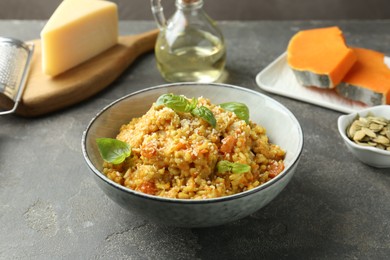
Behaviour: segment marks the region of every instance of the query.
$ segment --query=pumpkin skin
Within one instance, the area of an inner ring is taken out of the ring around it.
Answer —
[[[352,49],[347,46],[342,32],[337,26],[320,28],[299,31],[293,36],[288,44],[287,53],[287,61],[299,83],[304,86],[310,86],[322,88],[335,88],[341,81],[356,61],[356,56]]]
[[[371,106],[386,104],[390,104],[390,70],[384,62],[385,54],[372,50],[361,48],[353,48],[353,50],[357,56],[357,61],[343,79],[341,83],[336,87],[336,91],[342,96],[352,100],[359,101],[368,105]]]

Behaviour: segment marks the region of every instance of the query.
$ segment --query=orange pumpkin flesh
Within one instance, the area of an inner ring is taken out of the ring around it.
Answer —
[[[384,62],[384,54],[382,53],[367,49],[359,48],[353,48],[353,50],[357,56],[357,61],[347,74],[343,79],[341,84],[336,87],[336,91],[341,95],[347,98],[362,102],[368,105],[373,105],[390,104],[390,70]]]
[[[300,83],[305,86],[313,86],[323,88],[333,88],[340,83],[342,79],[356,61],[356,56],[352,50],[346,46],[342,31],[337,27],[327,27],[300,31],[291,38],[287,50],[287,57],[289,66],[293,69],[295,75]]]

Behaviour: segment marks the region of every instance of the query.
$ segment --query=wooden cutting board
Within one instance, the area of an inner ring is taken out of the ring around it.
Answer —
[[[80,102],[90,97],[109,86],[137,57],[153,49],[158,33],[158,29],[140,34],[119,37],[119,41],[117,45],[99,55],[76,67],[55,77],[51,77],[43,74],[41,66],[41,47],[40,40],[34,40],[35,48],[33,55],[29,74],[21,101],[15,113],[22,116],[32,117],[50,113]],[[9,109],[13,106],[13,102],[8,98],[0,93],[0,107],[3,109]]]

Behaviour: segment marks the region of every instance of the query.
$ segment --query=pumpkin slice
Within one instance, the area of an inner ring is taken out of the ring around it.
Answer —
[[[337,26],[331,27],[313,29],[300,31],[292,37],[288,45],[287,54],[288,64],[292,69],[299,83],[304,86],[313,86],[321,88],[333,88],[340,83],[342,79],[356,61],[356,57],[353,51],[346,46],[342,32]]]
[[[357,61],[351,69],[336,88],[336,90],[340,95],[350,99],[362,102],[370,106],[386,104],[390,104],[390,68],[385,63],[385,55],[379,52],[362,48],[353,48],[353,49],[357,56]]]

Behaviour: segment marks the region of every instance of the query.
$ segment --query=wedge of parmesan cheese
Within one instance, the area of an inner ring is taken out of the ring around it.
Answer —
[[[293,71],[299,83],[304,86],[312,86],[322,88],[333,88],[340,83],[342,79],[356,61],[356,56],[352,50],[346,46],[342,31],[337,27],[328,27],[324,28],[319,28],[300,31],[292,37],[288,45],[287,52],[287,58],[288,64]]]
[[[390,69],[385,62],[385,54],[372,50],[361,48],[353,48],[353,49],[357,56],[357,61],[354,65],[342,80],[342,81],[336,88],[336,90],[340,95],[350,99],[364,103],[370,106],[385,104],[390,104]]]
[[[111,2],[100,0],[64,0],[58,7],[48,21],[41,32],[42,56],[42,69],[44,73],[51,76],[55,76],[64,72],[82,63],[103,52],[114,45],[118,43],[118,24],[117,5]]]

